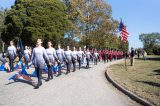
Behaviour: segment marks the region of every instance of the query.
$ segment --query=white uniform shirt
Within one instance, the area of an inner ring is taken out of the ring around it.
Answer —
[[[57,61],[57,57],[56,52],[54,48],[47,48],[46,50],[47,56],[48,54],[49,62],[51,62],[53,65],[56,59]]]
[[[9,58],[12,59],[14,59],[16,56],[16,50],[15,46],[9,46],[7,50],[8,54],[9,54]]]

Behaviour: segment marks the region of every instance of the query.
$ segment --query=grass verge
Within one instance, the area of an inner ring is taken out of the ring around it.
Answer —
[[[142,59],[135,59],[135,64],[134,66],[130,66],[130,61],[131,60],[127,59],[127,69],[126,71],[125,65],[125,61],[122,62],[114,65],[110,66],[111,71],[109,71],[109,74],[114,78],[112,79],[121,85],[125,88],[139,96],[158,106],[160,106],[160,56],[148,56],[146,61],[145,61]]]

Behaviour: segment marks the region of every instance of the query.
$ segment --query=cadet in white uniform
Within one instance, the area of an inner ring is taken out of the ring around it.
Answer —
[[[38,79],[38,83],[36,87],[37,88],[42,85],[42,80],[41,82],[42,76],[42,70],[45,69],[45,62],[49,67],[49,60],[46,52],[44,48],[44,47],[41,46],[42,41],[40,40],[42,39],[38,39],[37,41],[37,45],[36,46],[33,50],[32,56],[31,59],[32,63],[34,64]]]
[[[7,52],[9,56],[9,61],[10,67],[10,71],[14,71],[14,66],[13,65],[14,59],[15,59],[17,55],[16,54],[16,49],[14,45],[13,41],[10,41],[10,45],[7,50]]]
[[[30,60],[30,55],[31,55],[30,51],[29,51],[27,46],[25,46],[24,54],[25,64],[26,67],[29,68],[28,64]]]
[[[71,66],[72,60],[72,52],[69,48],[69,46],[67,46],[67,50],[64,52],[65,58],[67,69],[67,70],[66,74],[70,73]]]
[[[99,55],[96,49],[95,48],[93,56],[94,60],[94,64],[97,65]]]
[[[73,68],[73,72],[77,71],[76,70],[76,65],[77,57],[78,55],[75,47],[73,47],[72,56],[72,60]]]
[[[79,50],[77,52],[78,57],[77,58],[79,65],[79,70],[81,68],[81,64],[84,54],[84,53],[81,49],[81,47],[79,47]]]
[[[63,61],[65,57],[64,54],[64,52],[61,48],[60,44],[59,43],[58,48],[56,51],[57,57],[59,61],[58,63],[59,69],[58,76],[61,75],[61,67],[62,69],[61,64],[65,61]]]
[[[87,63],[86,68],[89,68],[89,63],[91,55],[90,51],[89,50],[88,48],[85,54],[86,55],[86,59]]]
[[[52,45],[51,41],[48,41],[48,48],[46,50],[49,60],[49,61],[51,65],[48,66],[48,77],[46,81],[50,81],[48,80],[53,79],[53,77],[52,68],[56,61],[58,62],[58,60],[55,49],[52,47]]]

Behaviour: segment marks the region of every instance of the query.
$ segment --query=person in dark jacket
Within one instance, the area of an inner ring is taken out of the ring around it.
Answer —
[[[131,48],[130,58],[131,66],[135,65],[134,64],[134,60],[135,52],[133,48]]]

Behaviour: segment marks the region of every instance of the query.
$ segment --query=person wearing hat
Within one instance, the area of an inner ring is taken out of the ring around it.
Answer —
[[[134,60],[135,52],[132,46],[130,56],[131,67],[132,66],[134,65]]]
[[[13,64],[14,60],[17,56],[16,53],[16,49],[14,45],[14,42],[12,41],[10,41],[10,45],[7,50],[8,55],[9,57],[10,71],[11,72],[15,71],[14,70],[14,68]]]
[[[46,50],[49,60],[49,62],[52,64],[48,66],[48,77],[46,81],[49,81],[50,79],[54,79],[53,78],[52,68],[56,61],[58,62],[58,57],[57,57],[55,49],[52,47],[52,42],[50,41],[48,41],[47,46],[48,44],[48,48]]]
[[[49,59],[46,52],[44,47],[41,46],[42,42],[40,38],[39,40],[38,38],[36,46],[33,50],[32,56],[31,59],[32,62],[35,67],[36,73],[37,73],[38,83],[36,87],[34,88],[40,88],[38,87],[42,85],[42,80],[41,82],[42,76],[42,70],[45,69],[45,63],[49,66],[50,65],[49,60]]]

